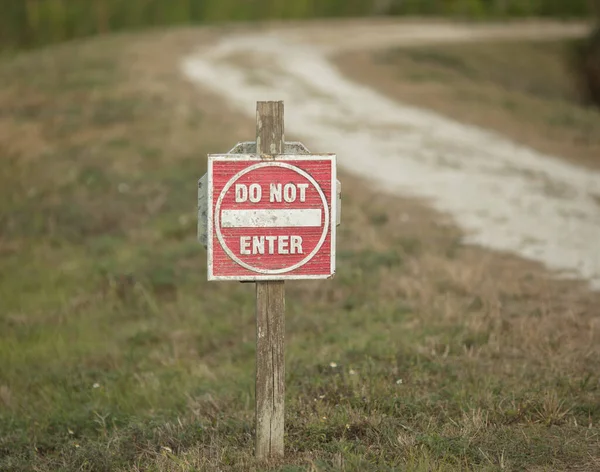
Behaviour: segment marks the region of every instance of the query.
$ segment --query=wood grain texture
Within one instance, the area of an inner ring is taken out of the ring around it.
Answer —
[[[256,436],[255,453],[257,458],[262,459],[280,457],[284,456],[284,416],[285,370],[284,354],[285,338],[285,294],[283,281],[265,281],[256,283],[256,383],[255,387],[256,401]],[[259,155],[270,155],[284,153],[284,109],[283,102],[257,102],[257,111],[256,150]]]
[[[282,101],[276,102],[257,102],[257,110],[256,149],[258,154],[265,155],[279,154],[283,153],[285,143],[284,138],[284,105]]]

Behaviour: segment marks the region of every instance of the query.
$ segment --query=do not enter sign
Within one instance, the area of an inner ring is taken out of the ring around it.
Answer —
[[[265,161],[257,155],[208,155],[208,280],[273,280],[329,278],[335,273],[335,190],[336,174],[335,155],[280,155]]]

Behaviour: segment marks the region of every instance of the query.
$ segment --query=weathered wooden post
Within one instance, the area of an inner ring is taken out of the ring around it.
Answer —
[[[284,281],[268,281],[256,281],[256,368],[255,401],[256,434],[255,451],[258,458],[284,456],[284,404],[285,382],[284,342],[285,330],[285,292]],[[257,106],[256,121],[256,152],[263,159],[270,159],[270,156],[284,153],[284,109],[283,102],[259,102]]]
[[[285,309],[284,280],[331,278],[335,272],[335,229],[340,220],[341,200],[341,185],[336,179],[336,156],[332,154],[310,154],[304,144],[284,141],[284,102],[257,102],[256,142],[239,142],[228,154],[209,154],[208,171],[198,182],[198,239],[207,249],[208,280],[234,280],[256,283],[256,433],[255,454],[260,459],[283,456],[285,371],[284,361]]]

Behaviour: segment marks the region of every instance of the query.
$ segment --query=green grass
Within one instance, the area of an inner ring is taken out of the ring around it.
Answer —
[[[597,330],[597,299],[574,283],[550,282],[538,267],[461,245],[457,230],[437,225],[437,216],[417,204],[377,194],[345,175],[344,220],[339,236],[338,274],[332,281],[287,283],[286,346],[286,459],[277,463],[259,465],[253,460],[254,415],[254,292],[251,284],[207,283],[205,250],[196,242],[196,181],[204,172],[207,152],[224,152],[239,140],[252,139],[253,123],[222,111],[222,106],[173,76],[167,49],[147,45],[155,64],[168,64],[149,78],[130,78],[136,42],[108,39],[17,57],[0,64],[0,131],[4,137],[0,183],[0,471],[358,470],[362,471],[555,470],[577,465],[592,470],[600,456],[600,341]]]

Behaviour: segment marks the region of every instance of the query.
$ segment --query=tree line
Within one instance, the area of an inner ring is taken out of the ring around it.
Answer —
[[[0,0],[0,48],[9,49],[28,48],[96,34],[166,25],[209,23],[228,21],[253,21],[265,19],[290,19],[384,15],[425,15],[448,16],[469,19],[502,18],[530,16],[571,18],[590,16],[594,10],[593,6],[599,0]]]

